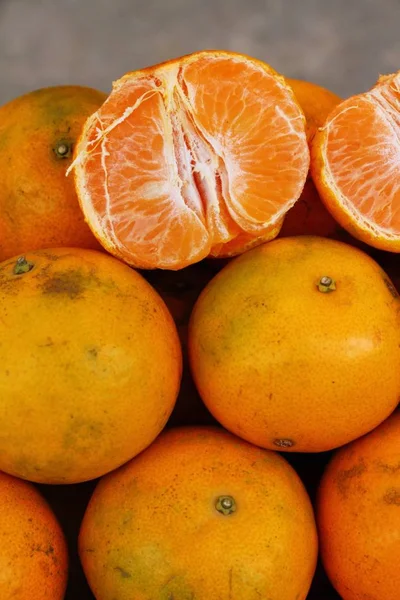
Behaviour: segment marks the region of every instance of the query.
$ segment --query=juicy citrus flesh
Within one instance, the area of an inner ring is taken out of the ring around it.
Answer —
[[[311,172],[322,199],[339,223],[353,235],[361,240],[375,247],[395,252],[400,252],[400,180],[397,167],[400,153],[398,133],[400,118],[400,72],[393,75],[380,78],[377,84],[368,92],[350,98],[344,101],[331,112],[325,124],[315,136],[312,147],[312,159]]]
[[[0,261],[31,250],[59,246],[71,246],[101,249],[100,245],[85,222],[71,178],[65,178],[66,171],[71,163],[74,148],[84,122],[106,99],[106,94],[91,88],[70,85],[43,88],[21,96],[0,107]]]
[[[43,483],[73,483],[95,478],[117,467],[145,448],[160,433],[173,409],[178,394],[182,368],[181,346],[173,319],[161,298],[140,274],[106,253],[79,249],[50,249],[25,254],[25,258],[33,269],[16,275],[17,262],[14,258],[0,264],[0,300],[1,308],[0,331],[0,419],[3,427],[0,442],[0,469],[21,478]]]
[[[324,473],[318,496],[318,520],[322,558],[326,572],[343,600],[357,600],[364,598],[384,599],[398,597],[400,582],[399,563],[400,529],[400,413],[398,410],[372,432],[338,451]]]
[[[67,584],[68,566],[67,548],[64,536],[55,516],[44,499],[32,485],[4,473],[0,473],[0,528],[2,539],[0,550],[0,596],[2,600],[63,600]]]
[[[84,214],[95,235],[111,253],[140,268],[181,268],[221,250],[221,244],[230,243],[243,233],[254,237],[269,236],[287,211],[299,197],[307,175],[309,164],[304,117],[284,79],[265,63],[239,54],[220,51],[203,51],[126,75],[114,84],[113,91],[100,109],[86,122],[77,148],[74,166],[76,187]]]
[[[188,339],[191,370],[200,395],[213,416],[231,432],[261,447],[286,451],[320,452],[340,446],[371,430],[386,418],[395,407],[400,396],[400,368],[399,297],[392,283],[376,262],[360,250],[337,241],[316,237],[300,236],[274,240],[231,260],[211,281],[199,296],[191,316]],[[318,284],[327,275],[337,287],[331,291],[320,291]]]
[[[92,496],[82,523],[79,539],[79,551],[85,574],[97,600],[118,600],[177,598],[255,600],[260,597],[275,600],[305,600],[314,573],[317,551],[317,537],[311,503],[297,474],[279,454],[256,448],[222,430],[206,427],[182,427],[163,432],[148,449],[120,469],[101,480]],[[237,509],[224,515],[218,502],[227,496]]]

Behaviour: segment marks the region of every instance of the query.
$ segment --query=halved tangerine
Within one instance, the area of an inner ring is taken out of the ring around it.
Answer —
[[[307,176],[309,161],[304,116],[289,85],[267,64],[244,55],[223,51],[202,51],[126,75],[116,82],[110,95],[100,109],[87,120],[76,149],[74,165],[76,186],[82,209],[93,232],[107,250],[137,268],[157,268],[180,269],[211,254],[223,256],[223,245],[228,244],[228,253],[239,253],[242,245],[249,246],[249,237],[264,240],[277,235],[282,218],[300,196]]]
[[[312,143],[312,156],[311,173],[321,198],[338,223],[356,238],[376,248],[394,252],[400,252],[400,178],[399,171],[400,149],[400,71],[392,75],[382,76],[370,91],[350,98],[339,104],[329,115],[324,125],[316,134]]]

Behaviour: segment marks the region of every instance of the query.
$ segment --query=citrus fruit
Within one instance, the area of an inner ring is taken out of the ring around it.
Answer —
[[[84,220],[72,181],[65,176],[67,168],[71,163],[73,150],[82,126],[87,117],[100,107],[106,97],[104,93],[90,88],[77,86],[57,86],[37,90],[19,97],[0,107],[0,261],[30,250],[58,246],[74,246],[92,248],[101,248]]]
[[[145,448],[164,427],[172,410],[178,393],[181,374],[181,350],[175,325],[165,303],[143,277],[123,263],[104,253],[88,250],[63,248],[30,252],[24,257],[3,262],[0,266],[0,418],[2,425],[0,440],[0,469],[22,478],[45,483],[71,483],[95,478],[117,467]]]
[[[198,393],[191,374],[188,362],[187,349],[188,326],[189,320],[194,304],[205,285],[209,282],[219,269],[218,260],[204,260],[177,271],[157,269],[141,272],[146,279],[160,295],[170,311],[176,325],[182,347],[183,367],[180,389],[174,408],[168,422],[168,426],[215,424],[215,421],[205,406]]]
[[[319,452],[342,445],[371,430],[393,411],[400,396],[400,300],[393,284],[375,261],[360,250],[337,241],[308,236],[278,239],[258,247],[234,259],[218,273],[204,289],[195,305],[189,326],[189,357],[194,380],[202,398],[213,415],[227,429],[249,441],[265,448],[304,452]]]
[[[130,600],[181,599],[255,600],[259,598],[274,600],[304,600],[308,593],[315,567],[317,552],[317,537],[311,503],[298,475],[279,454],[257,448],[222,430],[210,427],[182,427],[163,432],[149,448],[124,466],[101,480],[94,492],[85,514],[79,536],[79,551],[85,574],[97,600]]]
[[[309,152],[306,139],[304,116],[284,78],[263,62],[243,55],[225,51],[202,51],[128,74],[116,82],[110,95],[101,108],[86,121],[77,146],[73,165],[76,188],[85,217],[96,237],[109,252],[138,268],[163,268],[176,270],[198,261],[210,254],[224,255],[220,245],[229,244],[229,254],[249,243],[248,237],[266,239],[277,234],[283,216],[300,196],[309,168]]]
[[[400,585],[399,556],[400,550],[400,411],[396,412],[372,432],[339,450],[328,466],[321,482],[318,497],[318,520],[323,564],[330,579],[343,600],[373,599],[378,600],[394,599],[398,597]]]
[[[342,234],[343,230],[331,215],[321,200],[313,182],[310,176],[306,182],[301,195],[299,199],[296,203],[288,212],[285,217],[281,228],[279,232],[279,237],[286,237],[302,235],[314,235],[333,238],[338,237]]]
[[[397,133],[400,111],[399,92],[400,72],[393,75],[381,77],[370,91],[344,100],[329,115],[324,125],[316,134],[312,143],[312,156],[311,173],[322,200],[336,220],[353,236],[374,247],[394,252],[400,252],[400,192],[398,191],[400,184],[397,167],[400,148]]]
[[[324,87],[309,81],[292,78],[285,78],[287,83],[291,87],[300,106],[306,118],[306,130],[307,140],[310,145],[317,131],[324,123],[329,114],[342,100],[339,96]]]
[[[337,237],[342,230],[321,200],[310,175],[309,175],[299,200],[295,204],[286,214],[279,235],[283,237],[298,235],[317,235],[327,237]],[[309,146],[318,128],[322,126],[329,114],[337,104],[341,102],[341,98],[323,87],[308,81],[286,78],[287,83],[291,86],[298,102],[304,113],[306,120],[306,132]]]
[[[2,542],[0,548],[0,596],[2,600],[63,600],[67,584],[68,566],[67,546],[61,529],[53,513],[45,500],[31,484],[0,472],[0,531]]]

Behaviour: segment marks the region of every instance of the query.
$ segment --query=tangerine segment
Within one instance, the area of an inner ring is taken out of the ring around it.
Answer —
[[[381,78],[372,90],[344,101],[331,112],[324,126],[315,136],[312,148],[312,175],[322,199],[337,221],[354,236],[371,245],[386,250],[400,252],[400,178],[398,172],[398,165],[400,158],[400,71],[397,74]]]
[[[257,238],[272,229],[300,196],[308,172],[309,158],[305,130],[305,120],[289,85],[268,65],[243,55],[219,51],[203,51],[140,71],[129,73],[115,83],[111,94],[104,104],[86,123],[77,147],[74,165],[76,186],[83,211],[94,233],[107,249],[130,264],[142,268],[181,268],[207,256],[213,248],[229,242],[244,232]]]

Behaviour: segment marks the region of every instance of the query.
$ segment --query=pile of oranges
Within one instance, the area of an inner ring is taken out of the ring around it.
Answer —
[[[399,74],[382,77],[370,91],[345,100],[312,83],[284,78],[262,61],[231,52],[203,51],[123,76],[108,95],[80,86],[44,88],[18,98],[0,108],[0,536],[0,600],[60,600],[70,598],[105,600],[294,600],[340,598],[344,600],[395,600],[399,594],[400,514],[400,303],[397,254],[400,250],[399,102]]]

